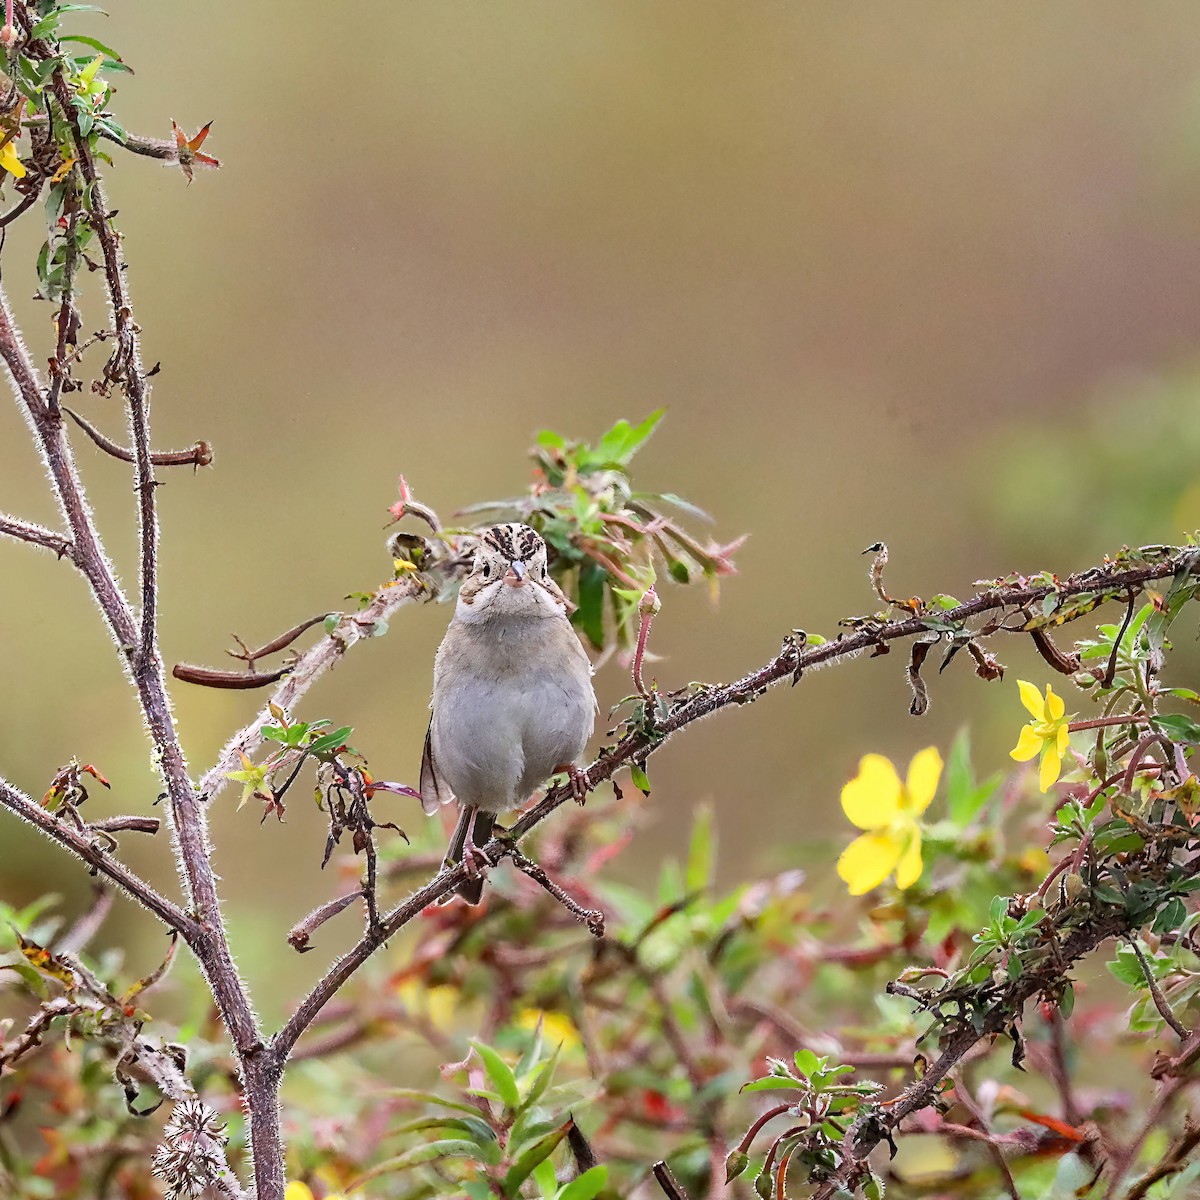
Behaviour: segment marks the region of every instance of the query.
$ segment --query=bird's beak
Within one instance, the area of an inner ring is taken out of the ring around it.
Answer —
[[[527,568],[523,561],[519,560],[515,560],[510,565],[509,571],[505,574],[505,582],[513,586],[521,586],[525,581],[527,573]]]

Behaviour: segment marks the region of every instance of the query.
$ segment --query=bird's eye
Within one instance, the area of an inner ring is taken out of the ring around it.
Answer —
[[[485,579],[489,578],[491,573],[491,568],[490,563],[484,563],[482,573]]]

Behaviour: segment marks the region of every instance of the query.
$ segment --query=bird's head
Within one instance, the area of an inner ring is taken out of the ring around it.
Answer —
[[[529,526],[519,523],[508,523],[495,526],[482,535],[471,569],[460,590],[457,608],[458,619],[471,623],[497,618],[543,617],[562,614],[567,608],[566,598],[548,573],[546,545],[540,535]]]

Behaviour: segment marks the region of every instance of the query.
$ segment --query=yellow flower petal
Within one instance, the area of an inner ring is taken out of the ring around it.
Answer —
[[[899,889],[904,890],[915,884],[922,874],[923,866],[920,831],[914,826],[907,845],[898,863],[896,873],[896,884]]]
[[[1040,721],[1045,719],[1045,701],[1038,689],[1028,682],[1018,680],[1018,685],[1022,703],[1035,719]]]
[[[103,55],[97,55],[90,63],[81,70],[79,77],[85,88],[93,83],[97,73],[103,62]],[[290,1197],[285,1200],[291,1200]]]
[[[895,867],[902,849],[895,839],[880,833],[867,833],[855,839],[843,852],[838,861],[837,868],[839,876],[847,885],[851,895],[862,895],[879,885]]]
[[[1062,697],[1053,692],[1052,688],[1048,685],[1045,703],[1045,709],[1047,716],[1050,720],[1057,721],[1061,719],[1065,712],[1065,703]]]
[[[1061,770],[1062,758],[1055,746],[1048,745],[1041,761],[1039,776],[1039,783],[1041,792],[1046,793],[1050,786],[1058,780]]]
[[[578,1030],[568,1015],[559,1011],[525,1008],[517,1016],[514,1023],[524,1029],[535,1030],[540,1019],[545,1040],[551,1044],[558,1044],[565,1050],[569,1050],[581,1044],[581,1038]]]
[[[860,760],[859,774],[844,786],[841,793],[841,804],[846,817],[860,829],[869,830],[886,827],[899,815],[902,784],[893,765],[885,756],[869,753]]]
[[[1065,755],[1068,749],[1070,732],[1066,722],[1058,727],[1056,738],[1056,749],[1060,758]]]
[[[1010,752],[1010,757],[1019,762],[1029,761],[1039,754],[1044,744],[1044,740],[1038,736],[1032,725],[1027,724],[1022,727],[1017,745]]]
[[[287,1184],[284,1195],[284,1200],[314,1200],[312,1191],[305,1183],[298,1181],[294,1181]]]
[[[927,809],[935,794],[943,767],[943,761],[936,747],[929,747],[918,752],[911,761],[908,770],[906,788],[906,802],[901,803],[905,812],[914,816],[921,814]]]
[[[14,142],[10,141],[0,150],[0,167],[16,178],[22,178],[27,174],[26,169],[21,161]]]

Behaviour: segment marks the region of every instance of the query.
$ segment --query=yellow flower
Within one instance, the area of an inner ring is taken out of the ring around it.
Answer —
[[[515,1026],[533,1031],[541,1020],[543,1037],[551,1044],[558,1043],[565,1050],[569,1050],[581,1044],[580,1034],[568,1015],[557,1011],[548,1011],[532,1008],[524,1008],[515,1018]]]
[[[841,803],[848,820],[865,832],[848,846],[838,860],[837,871],[852,895],[862,895],[879,885],[895,870],[897,887],[904,890],[918,881],[923,868],[919,817],[928,807],[936,791],[943,765],[938,749],[930,747],[918,752],[910,763],[906,782],[902,782],[892,762],[879,754],[868,754],[861,759],[858,775],[842,788]]]
[[[396,990],[399,998],[409,1012],[416,1016],[424,1016],[438,1030],[449,1031],[454,1027],[459,997],[459,990],[451,985],[426,986],[421,980],[409,979],[399,985]]]
[[[19,157],[14,141],[10,140],[0,149],[0,167],[16,178],[22,178],[27,174],[26,169]]]
[[[1045,699],[1033,684],[1023,681],[1018,681],[1022,703],[1035,719],[1022,728],[1017,745],[1009,754],[1015,761],[1026,762],[1041,754],[1039,777],[1040,789],[1044,794],[1059,777],[1062,767],[1062,761],[1069,744],[1069,722],[1075,714],[1065,715],[1065,702],[1047,685]]]
[[[307,1184],[299,1181],[294,1181],[287,1184],[284,1195],[284,1200],[314,1200],[313,1193]],[[328,1194],[324,1200],[345,1200],[341,1195],[333,1194]]]

